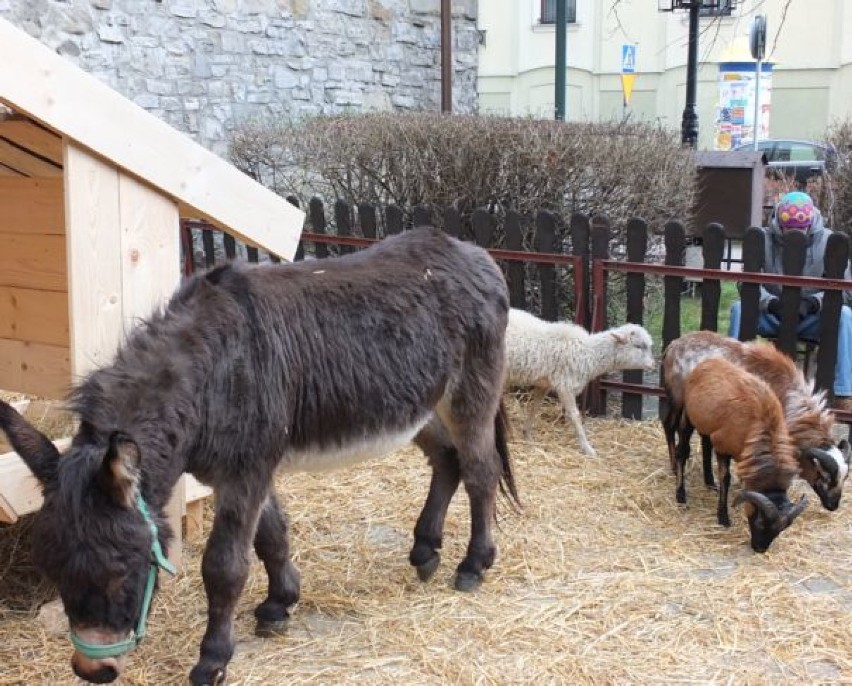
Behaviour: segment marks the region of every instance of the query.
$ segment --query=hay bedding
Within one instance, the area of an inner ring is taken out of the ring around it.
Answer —
[[[410,534],[428,483],[427,467],[413,447],[377,462],[337,473],[280,476],[278,485],[291,516],[294,558],[302,573],[302,596],[286,637],[265,640],[254,638],[252,609],[264,596],[263,566],[255,561],[236,619],[237,651],[229,669],[229,684],[342,683],[375,684],[447,684],[852,683],[852,655],[848,648],[852,611],[852,505],[848,496],[837,513],[825,513],[812,496],[810,508],[761,556],[750,552],[746,522],[737,509],[730,531],[715,525],[715,495],[701,485],[700,460],[690,461],[688,507],[677,506],[660,423],[587,420],[588,433],[600,457],[591,459],[579,454],[572,431],[559,421],[555,404],[546,404],[533,444],[511,443],[525,511],[517,517],[504,505],[497,534],[498,560],[479,592],[461,595],[449,587],[467,538],[467,497],[456,497],[448,517],[443,564],[430,584],[420,584],[407,562]],[[0,684],[72,683],[67,638],[47,632],[35,618],[41,603],[52,595],[25,561],[27,520],[0,533]],[[187,569],[164,585],[149,621],[149,637],[131,656],[123,684],[185,683],[205,626],[205,602],[199,571],[201,547],[187,545]],[[521,427],[517,401],[510,401],[514,426]]]

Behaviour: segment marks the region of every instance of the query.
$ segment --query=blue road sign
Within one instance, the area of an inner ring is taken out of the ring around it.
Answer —
[[[623,44],[622,49],[621,72],[629,74],[631,73],[635,73],[636,57],[636,45]]]

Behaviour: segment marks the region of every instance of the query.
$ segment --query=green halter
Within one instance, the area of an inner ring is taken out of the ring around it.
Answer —
[[[70,635],[70,640],[77,651],[92,659],[100,659],[119,656],[138,646],[146,634],[146,623],[149,612],[158,569],[162,569],[173,575],[177,572],[172,564],[164,555],[158,536],[158,527],[151,517],[149,509],[141,494],[137,494],[136,503],[147,524],[152,537],[151,549],[152,557],[147,578],[140,614],[133,634],[124,641],[108,644],[95,644],[84,641],[71,630]]]

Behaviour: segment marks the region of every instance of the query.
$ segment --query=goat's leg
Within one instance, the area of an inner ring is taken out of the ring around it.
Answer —
[[[713,451],[712,442],[709,436],[701,435],[702,459],[703,475],[705,484],[707,487],[715,490],[717,487],[714,479],[713,470]]]
[[[581,415],[577,406],[575,396],[568,390],[557,388],[557,393],[561,402],[567,419],[571,421],[576,432],[580,449],[587,455],[592,456],[596,455],[595,451],[588,441],[583,427]]]
[[[190,673],[191,683],[195,686],[219,684],[224,683],[227,665],[233,654],[234,647],[233,628],[233,613],[249,572],[249,555],[262,503],[267,494],[261,488],[255,494],[244,484],[234,484],[216,488],[216,507],[212,529],[202,559],[202,575],[208,602],[208,614],[207,627],[201,643],[199,660]]]
[[[717,520],[720,525],[727,527],[731,526],[728,508],[728,496],[731,478],[730,473],[730,468],[731,456],[727,455],[717,455],[718,466],[719,470],[719,496],[717,510]]]
[[[682,408],[675,407],[671,399],[667,399],[667,408],[662,420],[664,432],[666,438],[671,470],[673,474],[677,474],[676,444],[677,430],[681,420],[682,412]]]
[[[532,441],[532,430],[535,419],[539,416],[542,402],[549,389],[546,387],[534,386],[532,392],[532,398],[529,404],[527,415],[523,429],[524,440],[528,441]]]
[[[681,503],[686,503],[685,470],[686,464],[690,454],[690,443],[694,428],[689,421],[684,418],[681,426],[680,437],[676,450],[676,502]]]
[[[447,510],[460,482],[459,464],[457,451],[449,435],[439,419],[435,417],[413,440],[427,456],[432,469],[432,476],[428,495],[414,529],[414,543],[409,556],[410,563],[417,568],[418,576],[422,581],[426,581],[434,574],[440,562],[439,550],[442,546],[443,531]]]
[[[265,637],[282,633],[288,625],[289,615],[288,609],[298,601],[300,590],[300,574],[290,559],[287,515],[281,510],[274,493],[270,490],[262,507],[254,540],[255,551],[264,565],[268,579],[268,594],[266,599],[256,607],[254,613],[257,620],[255,634]]]

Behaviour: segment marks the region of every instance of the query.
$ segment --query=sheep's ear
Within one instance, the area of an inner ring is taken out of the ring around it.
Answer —
[[[133,506],[139,483],[141,455],[137,444],[128,436],[121,432],[113,432],[109,441],[109,446],[102,463],[98,476],[98,482],[101,488],[114,500],[117,505],[128,508]]]
[[[617,344],[624,345],[628,343],[628,337],[624,334],[612,331],[614,332],[609,332]]]

